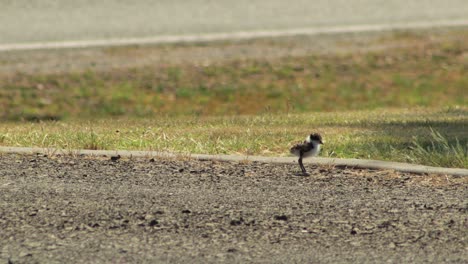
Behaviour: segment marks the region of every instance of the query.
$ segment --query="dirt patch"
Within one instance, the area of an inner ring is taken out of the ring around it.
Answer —
[[[61,157],[26,156],[3,154],[0,158],[0,257],[3,262],[21,263],[42,262],[52,263],[75,262],[87,263],[124,262],[135,263],[150,262],[233,263],[260,262],[264,263],[305,262],[335,263],[340,262],[356,263],[369,262],[415,263],[444,262],[462,263],[467,261],[467,185],[463,177],[445,176],[445,184],[425,184],[426,176],[388,171],[346,170],[334,168],[308,166],[311,177],[297,177],[298,166],[288,165],[181,160],[110,160]]]

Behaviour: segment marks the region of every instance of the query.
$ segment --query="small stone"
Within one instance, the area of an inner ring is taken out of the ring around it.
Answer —
[[[92,228],[96,228],[101,226],[97,223],[89,223],[88,226]]]
[[[32,254],[26,251],[23,251],[19,253],[19,257],[23,257],[32,256]]]
[[[154,215],[150,214],[146,214],[144,217],[145,220],[149,220],[154,218]]]
[[[33,241],[32,242],[28,242],[25,244],[29,247],[36,248],[41,246],[43,245],[39,242]]]
[[[230,221],[230,225],[234,226],[238,226],[242,224],[243,220],[242,222],[242,219],[238,220],[232,220]]]
[[[116,161],[120,159],[122,157],[119,155],[115,155],[117,156],[111,156],[111,161]]]
[[[361,243],[357,241],[354,241],[350,243],[351,245],[357,247],[361,245]]]
[[[46,249],[49,250],[53,250],[57,249],[57,246],[55,245],[49,245],[49,247],[48,245]]]
[[[155,219],[152,219],[148,224],[148,226],[154,226],[160,223]]]
[[[287,221],[288,219],[289,218],[285,215],[275,215],[274,218],[275,220],[282,221]]]

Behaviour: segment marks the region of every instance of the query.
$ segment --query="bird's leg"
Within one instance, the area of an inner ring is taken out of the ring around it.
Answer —
[[[308,173],[307,173],[305,168],[302,162],[302,155],[300,156],[298,161],[302,171],[303,175],[308,175]]]

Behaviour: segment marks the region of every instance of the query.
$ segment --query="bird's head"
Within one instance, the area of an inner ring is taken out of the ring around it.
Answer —
[[[306,141],[309,142],[314,142],[318,144],[324,144],[322,140],[322,139],[321,135],[317,133],[312,133],[314,134],[311,134],[307,137]]]

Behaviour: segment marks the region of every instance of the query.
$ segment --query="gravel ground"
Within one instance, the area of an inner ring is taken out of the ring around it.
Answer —
[[[388,171],[374,171],[308,166],[311,177],[296,176],[300,166],[288,165],[163,159],[113,160],[106,158],[28,156],[0,153],[0,263],[153,263],[157,262],[186,263],[299,263],[467,263],[468,257],[467,178],[450,176],[418,175]]]

